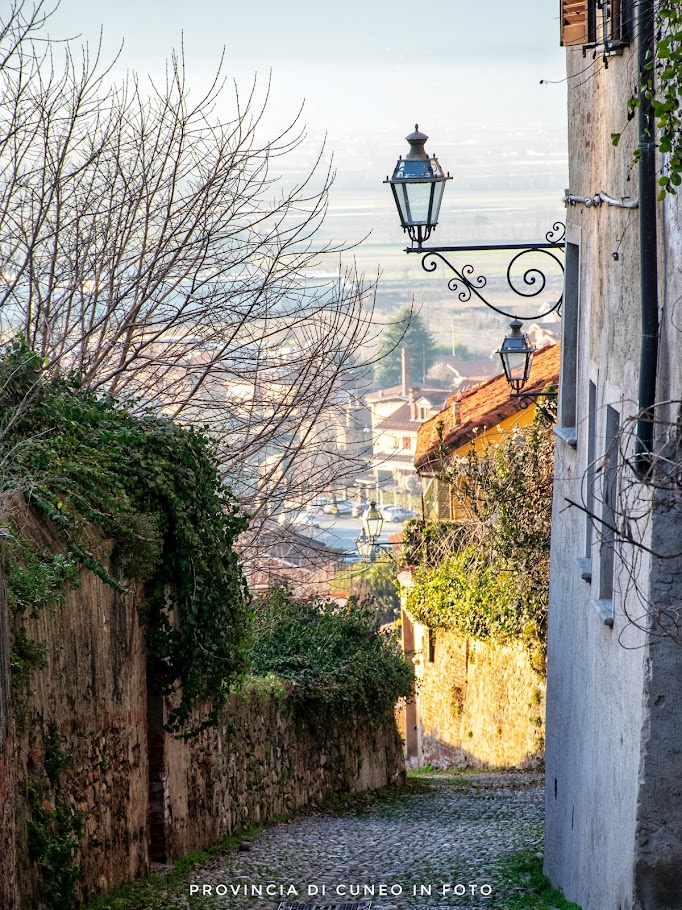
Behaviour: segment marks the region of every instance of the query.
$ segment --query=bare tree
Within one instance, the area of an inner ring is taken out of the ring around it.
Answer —
[[[131,400],[133,407],[162,409],[170,417],[207,426],[217,441],[225,474],[255,517],[266,514],[274,501],[302,499],[362,465],[362,449],[340,441],[336,428],[350,409],[361,374],[357,354],[372,336],[373,285],[339,263],[344,247],[318,242],[334,174],[318,162],[300,181],[287,184],[274,167],[305,139],[298,118],[273,140],[260,139],[269,92],[259,99],[255,80],[245,98],[234,87],[232,119],[221,117],[229,96],[221,65],[209,90],[195,100],[189,86],[182,52],[170,58],[164,82],[143,88],[136,75],[116,84],[97,53],[75,52],[72,42],[40,44],[43,19],[40,6],[29,16],[16,6],[0,32],[0,136],[0,330],[5,340],[20,333],[53,372],[77,372],[87,387]],[[319,264],[332,256],[334,279],[325,278]]]

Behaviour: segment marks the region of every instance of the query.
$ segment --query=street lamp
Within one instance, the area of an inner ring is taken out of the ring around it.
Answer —
[[[364,533],[376,543],[381,533],[384,519],[381,513],[377,508],[375,502],[371,501],[369,507],[365,513],[362,523]]]
[[[420,132],[416,123],[415,131],[406,137],[411,148],[405,158],[399,157],[391,178],[386,177],[386,183],[390,184],[403,229],[409,234],[411,240],[421,246],[430,236],[437,224],[441,202],[446,181],[452,179],[449,174],[445,176],[435,156],[430,158],[425,150],[426,135]]]
[[[519,393],[528,380],[531,368],[533,356],[535,349],[530,342],[528,336],[521,333],[522,324],[520,320],[515,319],[510,323],[511,333],[505,336],[503,343],[496,353],[500,356],[506,380],[515,393]]]
[[[506,274],[508,288],[522,298],[535,298],[543,293],[547,285],[547,278],[536,257],[528,267],[524,258],[530,254],[538,254],[549,257],[548,265],[557,265],[563,275],[564,267],[561,255],[564,250],[565,224],[556,221],[543,242],[466,246],[424,246],[437,224],[446,180],[451,179],[449,174],[445,176],[435,156],[430,158],[425,150],[426,135],[416,129],[406,137],[411,149],[405,158],[399,158],[391,179],[387,177],[385,182],[391,185],[402,227],[409,234],[412,244],[405,252],[422,254],[422,268],[431,273],[442,263],[454,274],[448,281],[448,288],[457,294],[461,303],[477,298],[488,308],[512,320],[512,333],[505,338],[499,352],[507,380],[517,397],[529,377],[533,350],[526,335],[521,334],[522,320],[541,319],[554,312],[560,313],[562,296],[541,306],[540,311],[530,314],[511,313],[491,303],[484,294],[488,279],[483,275],[477,275],[473,265],[456,266],[445,254],[491,251],[508,251],[512,254]],[[515,270],[520,268],[520,278]]]
[[[362,531],[355,542],[357,551],[363,562],[369,562],[373,560],[376,550],[380,548],[377,542],[381,534],[384,519],[380,511],[377,509],[375,501],[371,501],[362,521]]]
[[[360,557],[363,562],[370,562],[372,559],[375,543],[373,539],[366,535],[364,530],[355,541],[357,551]]]

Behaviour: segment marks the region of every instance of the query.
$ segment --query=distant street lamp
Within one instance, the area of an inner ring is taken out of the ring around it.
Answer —
[[[365,513],[362,522],[364,533],[376,543],[381,533],[384,519],[380,511],[377,509],[375,501],[371,501],[369,507]]]
[[[355,542],[357,551],[360,557],[363,562],[371,562],[374,550],[375,542],[369,537],[363,531]]]
[[[522,320],[540,319],[554,312],[561,313],[562,295],[535,314],[516,315],[494,305],[482,294],[488,279],[482,275],[475,276],[475,268],[468,264],[458,268],[444,254],[490,251],[509,251],[514,253],[508,265],[506,275],[508,287],[519,297],[532,298],[539,296],[547,286],[547,278],[535,259],[533,265],[525,269],[520,280],[512,275],[512,269],[522,261],[522,257],[532,253],[545,254],[563,273],[564,267],[560,254],[564,251],[565,224],[557,221],[547,234],[544,242],[534,243],[463,246],[423,247],[437,226],[445,182],[452,177],[445,175],[435,156],[429,157],[425,150],[426,135],[416,130],[406,137],[411,149],[404,159],[400,156],[391,177],[385,180],[391,187],[403,230],[407,232],[413,244],[405,252],[422,254],[422,268],[431,273],[442,263],[455,275],[448,282],[449,289],[457,294],[462,303],[477,298],[488,308],[512,320],[512,333],[505,338],[499,351],[505,375],[515,396],[519,396],[529,377],[534,349],[526,336],[521,333]]]
[[[363,562],[372,562],[376,551],[379,547],[378,540],[381,534],[384,519],[381,513],[377,508],[375,502],[371,501],[362,521],[362,531],[355,542],[357,551]]]

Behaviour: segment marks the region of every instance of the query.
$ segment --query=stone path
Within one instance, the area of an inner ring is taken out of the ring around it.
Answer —
[[[318,812],[269,828],[251,840],[248,851],[231,853],[193,871],[191,881],[192,894],[210,896],[205,905],[233,910],[277,910],[279,903],[314,905],[340,909],[343,904],[371,900],[373,910],[433,910],[440,907],[449,910],[492,910],[498,902],[501,884],[495,870],[500,860],[511,853],[531,848],[540,850],[543,812],[542,776],[537,774],[484,774],[464,775],[447,774],[419,775],[424,785],[414,792],[375,804],[354,814]]]

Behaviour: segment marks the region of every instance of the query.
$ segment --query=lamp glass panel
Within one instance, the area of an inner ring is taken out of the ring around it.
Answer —
[[[430,218],[430,224],[434,226],[438,223],[439,213],[445,185],[445,180],[434,183],[434,189],[432,207]]]
[[[412,223],[411,220],[410,205],[406,190],[407,184],[394,184],[395,197],[399,212],[401,222],[404,226]]]
[[[376,507],[370,507],[365,514],[363,521],[363,530],[367,537],[376,540],[380,536],[383,524],[383,517]]]
[[[501,355],[506,364],[506,370],[511,375],[525,369],[526,359],[526,351],[522,352],[506,352]]]
[[[405,186],[409,201],[411,219],[409,223],[416,225],[433,225],[436,223],[433,217],[432,192],[434,185],[433,180],[426,183],[406,183]]]
[[[371,556],[373,548],[373,541],[368,537],[362,535],[356,539],[356,549],[361,558],[367,559]]]

